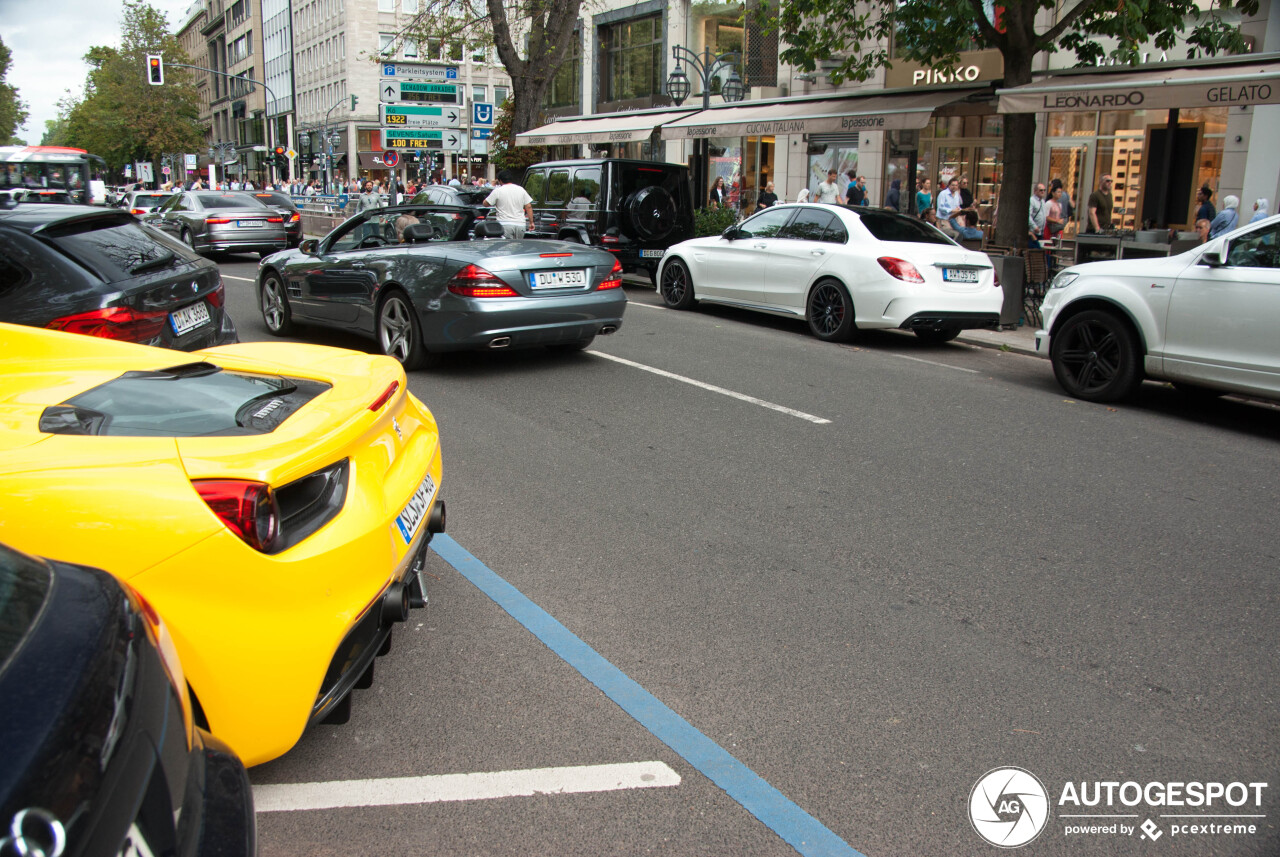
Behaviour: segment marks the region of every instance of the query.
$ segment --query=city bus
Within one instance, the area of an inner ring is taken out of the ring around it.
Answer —
[[[93,173],[104,171],[106,162],[82,149],[46,146],[0,146],[0,195],[23,201],[36,201],[87,204],[105,202],[105,186],[100,182],[93,181]]]

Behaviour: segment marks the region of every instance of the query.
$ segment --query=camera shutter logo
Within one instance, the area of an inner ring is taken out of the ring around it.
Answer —
[[[1034,840],[1047,825],[1050,805],[1046,787],[1033,773],[1017,767],[1003,767],[991,770],[980,778],[971,791],[968,808],[971,823],[976,833],[989,843],[1004,848],[1020,847]]]

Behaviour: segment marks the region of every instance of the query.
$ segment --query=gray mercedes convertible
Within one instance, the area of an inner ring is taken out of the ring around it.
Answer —
[[[321,239],[307,239],[299,247],[262,258],[257,279],[260,309],[269,332],[278,336],[292,335],[298,326],[314,325],[351,331],[374,339],[383,353],[396,358],[409,370],[426,367],[446,351],[542,347],[571,352],[586,348],[596,336],[612,333],[620,328],[627,299],[621,285],[622,267],[611,253],[579,244],[540,240],[503,240],[501,226],[473,208],[435,205],[407,205],[377,209],[352,217]]]

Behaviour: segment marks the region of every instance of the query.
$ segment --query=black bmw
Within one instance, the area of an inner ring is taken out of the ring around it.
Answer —
[[[256,835],[251,788],[243,765],[227,747],[194,725],[182,670],[166,628],[149,604],[106,573],[86,567],[42,560],[0,546],[0,854],[87,855],[173,855],[244,857],[255,853]]]

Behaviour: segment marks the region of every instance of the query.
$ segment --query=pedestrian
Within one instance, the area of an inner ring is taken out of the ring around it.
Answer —
[[[1259,198],[1255,201],[1254,208],[1254,213],[1249,222],[1251,223],[1266,219],[1269,215],[1269,202],[1267,198]]]
[[[809,201],[810,197],[810,190],[807,188],[801,188],[798,192],[796,200],[796,203],[805,203]]]
[[[1090,194],[1087,205],[1088,213],[1087,232],[1096,233],[1112,229],[1112,219],[1113,201],[1112,192],[1113,180],[1110,175],[1103,175],[1100,181],[1099,188]]]
[[[969,187],[969,179],[967,175],[960,175],[959,190],[961,198],[961,210],[966,211],[972,210],[976,213],[974,205],[974,197]]]
[[[774,191],[774,183],[770,181],[765,185],[765,189],[759,196],[757,202],[758,209],[768,208],[778,204],[778,197]]]
[[[1211,225],[1210,221],[1206,219],[1201,218],[1196,220],[1195,225],[1195,231],[1199,239],[1199,243],[1203,244],[1209,240],[1209,233]]]
[[[832,204],[843,204],[845,200],[840,191],[838,180],[838,172],[834,169],[828,169],[827,180],[818,185],[814,201],[819,203]]]
[[[517,239],[523,237],[524,231],[533,231],[534,225],[532,198],[523,187],[515,183],[513,173],[508,168],[499,172],[497,185],[484,200],[484,205],[493,207],[496,211],[498,222],[502,225],[505,239]]]
[[[1226,195],[1223,199],[1224,208],[1217,214],[1211,223],[1209,238],[1215,238],[1237,227],[1238,219],[1239,198],[1233,195]]]
[[[1062,193],[1058,200],[1062,210],[1064,221],[1069,221],[1072,217],[1074,210],[1074,205],[1069,192],[1060,178],[1054,178],[1050,184],[1050,196],[1052,197],[1054,193],[1057,189],[1061,189]]]
[[[714,183],[708,194],[708,206],[714,209],[721,208],[725,203],[727,199],[727,193],[725,189],[725,182],[722,175],[716,178]]]
[[[855,176],[854,172],[852,170],[847,174],[850,179],[846,194],[848,203],[850,205],[862,206],[867,204],[867,197],[865,183],[865,177]]]
[[[889,190],[886,195],[885,202],[885,207],[895,211],[900,211],[901,199],[901,179],[892,179]]]
[[[1060,184],[1054,188],[1051,183],[1051,197],[1048,201],[1046,212],[1044,238],[1049,239],[1057,238],[1064,229],[1066,224],[1066,218],[1063,211],[1062,198],[1065,192]]]
[[[916,197],[916,210],[922,214],[925,210],[933,207],[933,196],[931,190],[931,186],[930,179],[926,178],[919,181]]]
[[[458,188],[462,187],[461,183],[457,176],[452,176],[448,182],[448,186]]]
[[[1036,182],[1034,190],[1029,202],[1028,221],[1029,247],[1039,247],[1039,241],[1045,234],[1048,210],[1048,205],[1045,198],[1046,192],[1046,186],[1041,182]]]
[[[961,239],[976,240],[984,240],[984,233],[977,227],[978,219],[976,211],[972,210],[967,210],[962,213],[961,225],[958,230],[958,234]]]
[[[953,176],[948,180],[946,188],[939,193],[937,199],[936,212],[938,220],[948,223],[952,230],[958,231],[960,217],[962,208],[958,177]]]
[[[1217,212],[1211,200],[1213,195],[1212,190],[1206,183],[1196,191],[1196,200],[1198,207],[1196,212],[1195,219],[1204,219],[1212,222],[1216,216]]]
[[[372,181],[367,180],[358,201],[357,214],[383,207],[380,195],[378,194]]]

